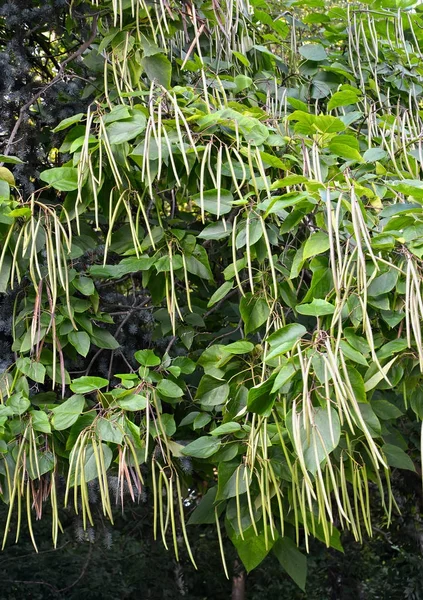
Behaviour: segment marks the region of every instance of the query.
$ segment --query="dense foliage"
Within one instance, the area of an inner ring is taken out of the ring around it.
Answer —
[[[184,512],[196,502],[190,525],[215,525],[225,572],[224,531],[249,572],[271,551],[300,587],[305,586],[306,562],[296,545],[308,548],[312,536],[341,551],[339,529],[348,529],[357,541],[372,533],[372,505],[378,498],[389,525],[396,504],[390,481],[392,467],[414,471],[419,440],[411,424],[423,416],[422,375],[422,166],[421,115],[423,18],[417,8],[384,0],[363,4],[328,3],[318,0],[285,4],[256,0],[219,3],[130,0],[120,2],[72,3],[64,25],[48,23],[43,2],[36,10],[40,32],[51,31],[51,48],[63,48],[67,59],[50,65],[42,36],[35,40],[37,51],[26,72],[30,92],[38,79],[37,64],[47,65],[53,79],[24,103],[6,143],[0,171],[0,290],[5,294],[0,325],[5,336],[0,414],[0,481],[2,498],[9,506],[4,535],[5,545],[14,514],[27,516],[33,544],[32,522],[50,502],[53,543],[58,544],[61,506],[73,506],[85,530],[94,525],[93,488],[105,515],[113,522],[112,504],[130,502],[148,491],[153,509],[153,530],[179,557],[182,539],[194,564]],[[63,87],[64,121],[58,110],[51,146],[37,134],[37,112],[51,115],[48,105],[56,85]],[[20,63],[10,50],[13,31],[12,2],[2,9],[0,39],[10,64]],[[19,184],[19,172],[37,144],[48,167]],[[72,72],[87,85],[72,105],[66,96],[73,89],[65,71],[73,63]],[[9,80],[4,91],[5,103],[14,107],[22,86]],[[84,37],[76,51],[70,46],[75,30]]]

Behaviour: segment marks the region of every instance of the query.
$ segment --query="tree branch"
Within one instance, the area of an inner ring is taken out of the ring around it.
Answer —
[[[80,56],[93,42],[97,34],[97,29],[98,15],[93,16],[93,23],[91,33],[89,39],[84,42],[80,47],[61,63],[58,73],[50,82],[34,95],[32,97],[28,102],[21,107],[18,118],[5,147],[3,154],[7,156],[10,152],[12,146],[22,123],[25,113],[47,90],[61,80],[62,80],[65,70],[65,66]],[[0,163],[1,166],[4,163]]]

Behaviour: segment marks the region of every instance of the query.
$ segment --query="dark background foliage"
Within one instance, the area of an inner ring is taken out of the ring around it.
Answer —
[[[89,598],[95,600],[125,600],[146,599],[227,600],[231,593],[231,581],[226,580],[221,568],[220,555],[213,527],[205,526],[195,534],[198,528],[190,528],[193,549],[198,565],[196,572],[181,546],[182,560],[178,564],[171,553],[166,551],[160,541],[153,542],[151,504],[145,496],[138,505],[128,504],[124,513],[116,509],[114,527],[102,522],[98,511],[95,530],[83,531],[79,518],[71,512],[62,511],[61,517],[65,532],[56,551],[51,548],[48,513],[35,527],[39,550],[36,555],[26,531],[18,545],[9,545],[0,557],[1,599],[8,600],[23,598],[44,600]],[[394,479],[395,493],[403,515],[396,515],[389,532],[383,528],[383,514],[374,514],[376,525],[373,538],[360,545],[347,534],[343,535],[344,554],[331,549],[316,541],[312,543],[308,560],[309,572],[306,593],[301,592],[282,570],[278,561],[271,555],[246,578],[246,599],[253,600],[273,599],[312,600],[420,600],[423,596],[423,524],[421,520],[421,491],[416,487],[417,476],[397,474]],[[227,542],[225,546],[230,573],[237,569],[233,547]],[[6,506],[0,506],[0,520],[5,520]]]
[[[11,154],[19,155],[24,164],[16,166],[15,175],[19,180],[24,196],[35,190],[34,180],[41,171],[57,159],[49,155],[52,144],[57,143],[59,138],[52,140],[51,130],[58,121],[86,109],[87,99],[81,98],[82,90],[86,87],[85,72],[81,58],[69,65],[63,78],[51,87],[46,86],[57,73],[63,60],[81,45],[89,34],[85,16],[94,10],[89,4],[79,4],[70,17],[68,0],[11,0],[0,3],[0,145],[4,150],[21,108],[38,92],[44,88],[41,98],[30,112],[25,112],[18,134],[11,147]]]

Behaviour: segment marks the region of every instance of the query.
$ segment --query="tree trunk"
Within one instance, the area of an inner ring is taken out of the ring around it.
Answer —
[[[235,559],[234,568],[234,574],[232,580],[232,593],[231,600],[245,600],[245,595],[246,573],[239,561]]]

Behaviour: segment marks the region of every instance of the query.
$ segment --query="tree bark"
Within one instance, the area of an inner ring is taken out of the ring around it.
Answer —
[[[246,596],[245,597],[246,577],[246,573],[239,561],[235,559],[234,568],[234,574],[232,580],[232,591],[231,600],[245,600]]]

